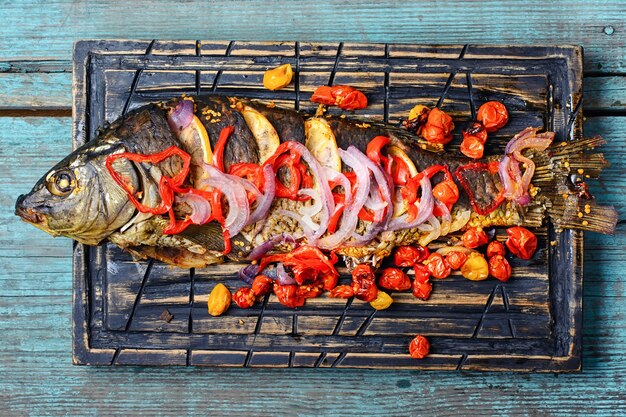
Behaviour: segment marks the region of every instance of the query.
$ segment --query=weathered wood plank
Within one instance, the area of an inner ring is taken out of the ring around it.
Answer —
[[[475,43],[582,44],[586,46],[587,70],[600,71],[623,71],[625,59],[624,2],[569,2],[567,9],[556,3],[517,2],[513,8],[495,0],[476,2],[447,1],[444,7],[429,8],[427,13],[410,3],[400,3],[389,0],[374,4],[362,1],[280,2],[247,2],[241,1],[212,4],[197,1],[185,2],[172,11],[170,7],[161,8],[146,0],[134,2],[131,11],[122,3],[81,2],[77,4],[68,0],[51,3],[38,0],[29,0],[24,2],[3,4],[1,11],[5,21],[0,31],[0,60],[39,57],[70,60],[72,41],[82,38],[133,38],[156,34],[163,39],[187,38],[191,32],[201,39],[298,40],[341,40],[352,42],[458,43],[459,41]],[[24,19],[25,11],[46,10],[35,18]],[[284,24],[295,16],[307,16],[293,25]],[[273,29],[270,33],[258,29],[258,22]],[[351,22],[329,25],[320,22]],[[124,19],[111,18],[123,14]],[[466,22],[482,22],[478,26]],[[381,16],[381,10],[390,11]]]
[[[606,77],[587,77],[584,81],[584,95],[583,110],[601,115],[604,112],[609,111],[614,113],[618,113],[622,115],[626,112],[626,77],[622,76],[610,76]]]

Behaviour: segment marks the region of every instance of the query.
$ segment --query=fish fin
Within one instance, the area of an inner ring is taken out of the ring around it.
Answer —
[[[586,179],[598,178],[603,168],[609,165],[602,153],[594,152],[594,149],[606,143],[601,137],[595,136],[568,142],[564,142],[554,145],[546,152],[532,156],[536,169],[532,181],[532,185],[538,188],[538,194],[544,197],[544,202],[546,210],[557,230],[568,228],[578,229],[606,234],[613,234],[618,220],[618,214],[614,207],[598,205],[593,196],[588,193]]]
[[[180,233],[179,235],[192,242],[201,246],[210,251],[222,252],[225,248],[221,224],[215,222],[211,222],[203,225],[189,225],[186,230]],[[252,249],[250,242],[241,234],[238,234],[231,238],[232,250],[227,256],[233,260],[244,260],[248,254]]]

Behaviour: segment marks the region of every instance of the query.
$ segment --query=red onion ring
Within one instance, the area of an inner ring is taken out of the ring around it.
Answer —
[[[239,270],[238,274],[239,278],[247,284],[250,285],[253,283],[254,278],[258,275],[259,271],[259,265],[251,264],[246,266]]]
[[[284,266],[282,263],[278,263],[276,269],[277,275],[276,282],[280,285],[295,285],[296,283],[295,279],[292,277],[285,271]]]
[[[190,206],[192,212],[189,217],[193,224],[200,225],[207,223],[209,220],[212,212],[210,202],[200,195],[189,192],[182,194],[176,194],[176,201],[183,202]]]
[[[308,216],[310,218],[317,214],[322,208],[322,203],[320,193],[313,189],[309,188],[299,189],[298,193],[299,195],[308,196],[314,203],[310,206],[303,206],[299,208],[299,212],[304,216]]]
[[[265,242],[258,246],[253,249],[249,254],[247,258],[249,260],[258,260],[277,245],[283,243],[295,243],[295,239],[291,235],[284,233],[282,233],[271,238]]]
[[[420,182],[422,192],[420,201],[417,207],[418,211],[417,217],[411,223],[407,222],[408,213],[392,220],[386,230],[392,230],[392,231],[412,228],[416,227],[425,222],[432,214],[434,206],[434,198],[432,192],[432,187],[430,181],[426,175]]]
[[[264,183],[264,188],[265,192],[256,200],[257,205],[246,223],[246,225],[252,224],[266,218],[275,197],[275,176],[273,167],[268,164],[263,167]]]
[[[243,181],[248,181],[239,177],[223,173],[212,165],[204,164],[203,167],[210,177],[200,180],[200,185],[216,188],[223,193],[227,200],[229,206],[228,213],[224,223],[224,228],[228,231],[231,236],[235,236],[244,228],[248,221],[250,213],[246,190]]]
[[[182,99],[174,109],[169,111],[167,120],[170,127],[174,132],[178,132],[186,128],[192,122],[194,114],[194,101]]]

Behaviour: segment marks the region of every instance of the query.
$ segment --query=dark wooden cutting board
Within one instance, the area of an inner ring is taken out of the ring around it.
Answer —
[[[113,245],[92,246],[74,245],[73,359],[76,364],[105,365],[182,365],[294,367],[343,367],[468,370],[499,370],[564,372],[580,370],[582,306],[582,233],[570,231],[556,234],[549,224],[538,230],[539,249],[531,261],[513,260],[514,277],[506,284],[492,279],[479,282],[468,281],[457,273],[447,279],[434,282],[432,296],[427,302],[416,299],[409,293],[392,293],[395,302],[389,310],[377,311],[364,302],[320,297],[295,310],[284,308],[272,294],[247,311],[233,306],[222,317],[211,317],[207,311],[208,293],[220,281],[233,290],[242,285],[236,274],[242,265],[231,263],[195,270],[176,269],[154,261],[136,261]],[[185,94],[220,93],[274,101],[277,105],[307,111],[316,109],[309,99],[316,86],[327,84],[350,84],[363,90],[371,101],[367,109],[355,112],[357,117],[396,124],[415,104],[438,105],[451,114],[457,127],[452,149],[458,149],[460,131],[482,103],[489,100],[503,101],[511,113],[510,124],[490,137],[489,153],[500,153],[510,136],[528,126],[543,126],[556,132],[556,141],[566,141],[581,136],[582,49],[572,46],[549,47],[456,45],[439,46],[396,44],[327,44],[288,42],[261,43],[206,41],[80,41],[74,47],[74,147],[94,138],[98,127],[143,104]],[[272,93],[261,86],[264,70],[289,62],[295,70],[295,81],[286,89]],[[432,345],[430,356],[421,360],[410,359],[407,345],[415,334],[426,334]],[[174,316],[165,321],[164,310]],[[344,281],[350,277],[340,268]]]

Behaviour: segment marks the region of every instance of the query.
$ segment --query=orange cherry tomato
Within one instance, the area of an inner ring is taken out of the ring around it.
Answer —
[[[335,99],[332,93],[332,90],[330,86],[319,86],[315,91],[310,99],[310,101],[327,105],[335,105]]]
[[[443,203],[450,208],[453,205],[458,201],[459,197],[459,193],[458,186],[451,180],[445,180],[440,182],[434,186],[432,191],[435,198]]]
[[[520,226],[516,226],[507,229],[506,231],[509,237],[506,243],[507,248],[515,255],[520,258],[526,260],[531,259],[537,248],[538,241],[536,236],[532,232],[525,228]]]
[[[273,288],[274,293],[278,299],[279,302],[287,307],[294,308],[303,306],[305,301],[304,297],[298,295],[297,292],[298,290],[296,285],[281,285],[275,284]]]
[[[273,281],[272,279],[263,275],[259,275],[254,278],[252,285],[252,290],[256,296],[262,296],[267,294],[272,291]]]
[[[338,275],[336,274],[331,272],[326,274],[322,276],[322,281],[323,289],[327,291],[329,291],[336,287],[338,282]]]
[[[379,286],[390,290],[401,291],[407,290],[411,288],[411,282],[408,276],[402,270],[395,268],[386,268],[379,279],[378,284]]]
[[[249,308],[253,306],[256,301],[256,296],[252,288],[244,287],[240,287],[232,296],[232,300],[241,308]]]
[[[504,256],[500,255],[495,255],[489,259],[489,274],[500,281],[505,282],[511,277],[511,267],[509,263]]]
[[[462,252],[458,251],[452,251],[445,255],[445,262],[451,269],[455,270],[459,270],[463,265],[467,259],[468,255]]]
[[[446,144],[452,140],[452,132],[454,128],[454,124],[451,117],[443,111],[437,108],[433,108],[429,113],[427,121],[422,130],[422,137],[429,142],[435,143]]]
[[[500,255],[504,256],[505,254],[505,250],[504,246],[501,242],[497,241],[491,241],[487,247],[486,254],[487,257],[490,258],[496,255]]]
[[[355,295],[351,285],[339,285],[332,289],[329,294],[329,297],[334,298],[349,298]]]
[[[483,124],[487,132],[494,132],[506,125],[509,118],[508,112],[504,104],[496,101],[490,101],[483,104],[479,109],[477,113],[477,120]]]
[[[412,283],[412,294],[417,298],[424,300],[428,299],[432,290],[432,286],[429,281],[430,273],[425,265],[421,264],[416,264],[414,268],[415,274],[415,278]]]
[[[448,277],[451,273],[451,269],[449,265],[445,261],[442,255],[438,253],[432,253],[427,260],[423,261],[431,275],[435,278],[442,279]]]
[[[466,156],[473,159],[482,159],[484,152],[484,145],[479,139],[474,136],[466,136],[463,140],[460,146],[460,151]]]
[[[397,248],[395,252],[394,259],[394,264],[399,267],[411,267],[427,258],[429,256],[430,252],[427,247],[424,247],[420,245],[415,246],[402,246]]]
[[[414,266],[414,270],[415,276],[414,280],[420,282],[428,282],[431,274],[426,265],[422,264],[417,264]]]
[[[463,246],[467,248],[473,249],[488,243],[489,239],[485,232],[481,229],[475,228],[476,227],[471,227],[463,234],[462,239]]]
[[[417,359],[421,359],[425,357],[429,354],[430,349],[430,345],[429,341],[425,337],[421,335],[417,335],[410,343],[409,348],[409,352],[411,357]]]

